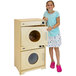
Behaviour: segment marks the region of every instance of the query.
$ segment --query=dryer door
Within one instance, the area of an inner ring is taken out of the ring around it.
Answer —
[[[41,47],[43,45],[47,45],[48,43],[48,33],[47,28],[49,27],[21,27],[21,46],[22,50],[34,49],[37,48]]]

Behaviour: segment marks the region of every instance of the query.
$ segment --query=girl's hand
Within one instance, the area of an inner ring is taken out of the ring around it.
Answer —
[[[48,21],[48,18],[44,17],[43,19],[46,21]]]
[[[51,25],[50,27],[48,27],[47,31],[51,31],[52,29]]]

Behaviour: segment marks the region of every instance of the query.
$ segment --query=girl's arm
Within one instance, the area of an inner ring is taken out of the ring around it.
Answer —
[[[56,23],[52,28],[51,26],[47,28],[49,29],[46,30],[51,31],[53,29],[54,29],[60,25],[60,17],[57,17],[56,22]]]
[[[44,16],[43,19],[45,18]]]
[[[54,29],[60,25],[60,17],[57,17],[56,22],[57,23],[53,26],[53,30]]]
[[[48,18],[44,17],[42,18],[46,21],[48,21]]]

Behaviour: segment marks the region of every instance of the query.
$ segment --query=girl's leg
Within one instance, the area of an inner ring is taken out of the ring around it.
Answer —
[[[60,54],[59,49],[60,48],[56,47],[54,48],[56,53],[57,62],[56,69],[57,67],[57,72],[61,72],[62,70],[60,63]]]
[[[60,56],[59,47],[56,47],[54,48],[55,50],[57,61],[57,65],[60,65]]]
[[[54,62],[53,55],[53,47],[50,47],[49,50],[50,55],[51,59],[51,62]]]

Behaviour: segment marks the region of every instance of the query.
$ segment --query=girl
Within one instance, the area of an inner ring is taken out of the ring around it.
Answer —
[[[46,12],[44,14],[43,19],[47,21],[48,29],[47,28],[48,34],[48,43],[49,51],[51,59],[50,69],[51,67],[52,69],[55,68],[55,62],[53,58],[53,47],[54,49],[56,54],[57,62],[56,69],[57,67],[57,72],[61,72],[62,70],[60,63],[60,56],[59,47],[61,44],[61,40],[59,28],[60,22],[60,17],[58,12],[53,10],[53,9],[55,6],[53,1],[47,1],[46,4]]]

